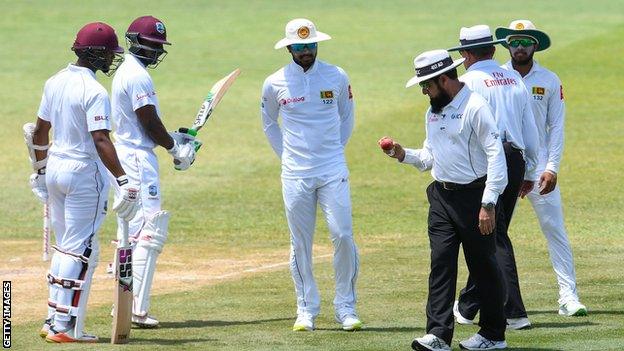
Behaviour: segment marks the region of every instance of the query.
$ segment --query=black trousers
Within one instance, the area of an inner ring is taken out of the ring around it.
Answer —
[[[497,216],[496,231],[496,257],[502,271],[502,275],[505,288],[505,318],[515,318],[528,317],[522,299],[513,246],[508,234],[508,230],[515,207],[525,171],[525,162],[520,150],[506,147],[506,158],[508,170],[508,184],[499,201],[501,215]],[[474,319],[480,308],[482,309],[473,277],[469,275],[465,288],[461,290],[459,297],[459,310],[462,316],[469,319]]]
[[[454,328],[453,306],[456,290],[458,257],[460,244],[462,245],[467,265],[475,284],[478,299],[487,302],[482,304],[479,334],[491,340],[504,340],[506,324],[503,308],[504,300],[504,289],[495,255],[495,234],[485,236],[481,234],[478,228],[478,219],[484,187],[469,189],[445,190],[441,183],[434,182],[426,189],[429,202],[428,230],[431,252],[431,269],[429,279],[429,288],[426,312],[427,316],[427,333],[434,334],[450,345]]]

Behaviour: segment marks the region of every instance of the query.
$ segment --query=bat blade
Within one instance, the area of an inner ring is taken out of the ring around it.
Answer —
[[[132,249],[128,242],[128,223],[123,221],[121,230],[122,234],[117,246],[115,257],[115,288],[111,342],[113,344],[124,344],[129,342],[131,326],[132,310],[133,294],[132,290],[133,286],[132,263]]]
[[[214,84],[206,97],[199,110],[192,126],[189,134],[196,135],[197,131],[202,128],[227,91],[241,73],[240,69],[238,68]]]

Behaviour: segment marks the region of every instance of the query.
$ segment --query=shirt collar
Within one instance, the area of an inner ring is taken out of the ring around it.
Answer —
[[[467,71],[470,71],[480,69],[489,66],[493,65],[499,67],[499,65],[496,61],[492,59],[488,59],[488,60],[477,61],[468,68]]]
[[[128,53],[124,55],[125,57],[124,61],[131,61],[135,62],[139,65],[144,68],[146,68],[145,64],[140,60],[133,55]]]
[[[317,59],[316,59],[312,66],[306,71],[304,72],[302,67],[293,61],[289,65],[292,71],[303,75],[311,74],[316,72],[318,68],[319,64],[318,65],[319,60]]]
[[[86,67],[78,66],[72,63],[69,63],[67,69],[74,72],[81,72],[90,74],[93,78],[96,78],[96,74],[90,69]]]
[[[530,70],[523,78],[523,79],[527,77],[533,73],[539,71],[543,68],[538,64],[537,60],[533,59],[533,64]],[[511,60],[510,60],[505,63],[504,67],[510,70],[515,71]]]
[[[464,101],[468,96],[470,91],[466,84],[464,84],[464,85],[452,100],[444,109],[449,108],[458,109]]]

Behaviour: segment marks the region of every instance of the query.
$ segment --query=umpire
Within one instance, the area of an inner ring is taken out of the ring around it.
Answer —
[[[488,302],[481,305],[480,329],[476,335],[459,343],[462,349],[475,350],[505,349],[505,319],[503,307],[504,291],[495,252],[494,236],[496,204],[507,183],[507,172],[503,148],[492,112],[487,102],[458,79],[456,67],[462,63],[464,59],[453,60],[445,49],[424,52],[413,60],[417,75],[408,81],[407,88],[419,83],[423,94],[430,97],[430,107],[425,114],[426,137],[422,149],[405,149],[397,142],[385,153],[402,163],[413,165],[421,171],[430,170],[435,181],[426,188],[429,203],[428,230],[431,252],[431,266],[427,306],[427,334],[412,341],[413,350],[450,350],[454,327],[453,304],[455,296],[459,247],[461,243],[468,268],[475,281],[481,300]]]

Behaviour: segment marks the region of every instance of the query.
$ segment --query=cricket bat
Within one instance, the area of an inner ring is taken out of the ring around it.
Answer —
[[[182,127],[179,132],[184,132],[196,137],[198,131],[203,127],[227,91],[235,81],[241,72],[238,68],[221,79],[213,85],[203,102],[197,114],[194,122],[191,128],[187,129]],[[197,151],[202,143],[196,143],[195,147]]]
[[[50,215],[48,202],[46,202],[43,207],[43,230],[42,234],[43,244],[43,252],[42,257],[43,261],[48,261],[50,257],[50,226],[51,228],[50,219]],[[31,145],[33,144],[32,140],[35,128],[35,124],[31,122],[24,124],[23,128],[24,136],[24,140],[27,146],[29,151],[29,155],[31,162],[36,161],[35,151],[31,149]]]
[[[115,266],[115,289],[113,315],[111,344],[124,344],[129,342],[131,326],[133,295],[132,288],[133,284],[132,261],[132,249],[129,243],[128,236],[128,221],[121,221],[122,223],[118,237],[118,245],[116,250],[114,268]]]
[[[50,246],[50,216],[49,205],[47,201],[43,207],[43,253],[42,257],[43,261],[48,261],[50,257],[49,258]]]

